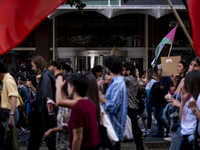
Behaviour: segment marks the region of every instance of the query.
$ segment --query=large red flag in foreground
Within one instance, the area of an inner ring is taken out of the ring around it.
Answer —
[[[0,51],[0,55],[4,54],[5,53],[22,42],[31,31],[43,20],[60,5],[66,1],[67,0],[0,0]]]
[[[200,5],[200,0],[188,0],[188,6],[189,14],[191,22],[192,28],[192,35],[194,47],[195,50],[197,55],[200,57],[200,9],[199,11]]]

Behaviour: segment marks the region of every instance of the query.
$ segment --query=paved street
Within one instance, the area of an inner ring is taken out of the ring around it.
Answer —
[[[150,137],[153,136],[151,135],[156,133],[157,127],[156,127],[154,122],[153,121],[152,127],[152,131],[149,135],[148,134],[144,140],[145,150],[165,150],[169,149],[170,144],[171,143],[166,141],[162,138],[160,138]],[[20,137],[20,149],[22,150],[26,150],[27,148],[27,144],[25,144],[25,141],[28,139],[30,131],[29,133],[29,131],[25,131]],[[134,142],[128,141],[124,141],[121,146],[122,146],[121,150],[135,150],[136,148]],[[44,145],[43,143],[40,149],[41,150],[47,150],[45,143]],[[142,130],[143,126],[143,125],[140,121],[139,124]]]

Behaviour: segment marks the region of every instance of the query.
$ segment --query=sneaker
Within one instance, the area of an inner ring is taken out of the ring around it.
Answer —
[[[24,131],[25,133],[25,129],[21,127],[21,129],[19,129],[19,135],[21,135]]]
[[[143,133],[148,134],[149,134],[149,131],[148,130],[144,130]]]
[[[148,130],[142,129],[141,130],[141,131],[145,132],[143,131],[148,131],[150,134],[151,130],[152,129],[146,129]]]
[[[164,140],[171,142],[172,138],[173,137],[168,137],[164,138]]]

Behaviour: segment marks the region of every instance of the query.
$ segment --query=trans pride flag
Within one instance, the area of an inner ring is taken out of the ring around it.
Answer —
[[[162,40],[156,48],[155,53],[155,57],[151,64],[153,68],[154,68],[157,63],[157,60],[165,44],[168,44],[172,46],[174,38],[176,32],[177,26],[173,28]]]

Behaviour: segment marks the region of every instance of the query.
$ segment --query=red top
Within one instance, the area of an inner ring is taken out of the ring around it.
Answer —
[[[96,109],[94,103],[89,99],[85,100],[79,100],[72,108],[70,119],[68,124],[69,140],[69,147],[72,148],[73,136],[73,129],[83,127],[83,138],[81,148],[93,148],[97,146],[100,142],[100,138],[99,133],[97,120]]]

